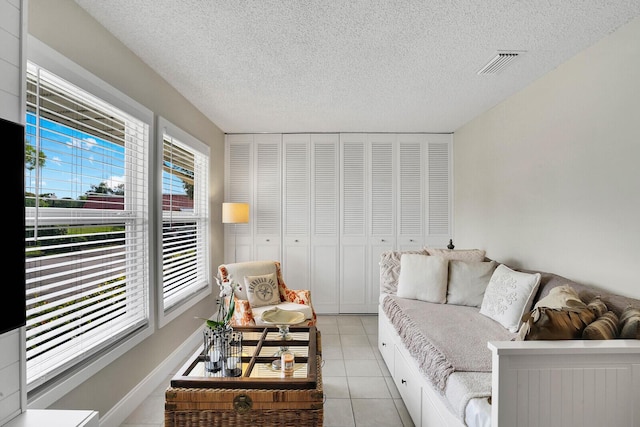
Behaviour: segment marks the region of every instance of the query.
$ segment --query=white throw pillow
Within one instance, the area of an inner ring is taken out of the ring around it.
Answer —
[[[256,276],[244,276],[248,300],[251,307],[261,307],[261,306],[278,304],[280,301],[276,272],[264,275]]]
[[[455,260],[449,260],[449,270],[447,296],[447,304],[481,307],[486,289],[494,271],[498,265],[496,261],[482,262],[470,262]]]
[[[448,262],[445,258],[416,254],[402,254],[400,262],[400,271],[398,285],[397,296],[402,298],[413,299],[436,303],[446,303],[447,288]]]
[[[532,302],[540,282],[541,277],[540,273],[531,274],[515,271],[501,264],[496,268],[486,289],[480,310],[480,313],[496,321],[512,332],[517,332],[520,326],[524,313],[530,310]]]

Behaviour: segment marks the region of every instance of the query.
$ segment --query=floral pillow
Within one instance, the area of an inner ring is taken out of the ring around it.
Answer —
[[[511,332],[517,332],[520,327],[523,315],[530,310],[534,297],[540,283],[541,277],[540,273],[527,273],[514,271],[501,263],[493,273],[485,291],[480,311],[480,313],[496,321],[506,328]]]
[[[258,307],[278,304],[280,301],[276,272],[270,274],[255,276],[245,276],[245,284],[248,300],[251,307]]]

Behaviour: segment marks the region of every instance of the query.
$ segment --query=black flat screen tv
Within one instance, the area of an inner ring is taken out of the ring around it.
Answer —
[[[0,314],[0,334],[7,332],[25,325],[26,319],[26,289],[25,258],[25,205],[24,186],[25,148],[24,125],[0,118],[0,132],[4,158],[9,161],[5,164],[6,179],[4,188],[3,226],[2,234],[4,238],[0,240],[3,249],[2,261],[0,301],[2,302],[2,314]]]

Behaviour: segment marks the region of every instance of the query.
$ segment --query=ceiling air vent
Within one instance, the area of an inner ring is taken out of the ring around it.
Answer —
[[[499,51],[484,67],[477,72],[478,75],[493,75],[498,74],[502,71],[509,65],[513,62],[524,52],[520,51]]]

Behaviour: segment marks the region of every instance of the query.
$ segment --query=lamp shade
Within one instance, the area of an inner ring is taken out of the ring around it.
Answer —
[[[249,223],[249,203],[222,203],[222,223]]]

